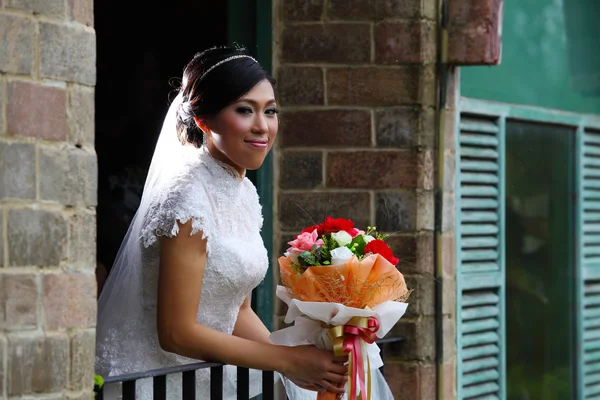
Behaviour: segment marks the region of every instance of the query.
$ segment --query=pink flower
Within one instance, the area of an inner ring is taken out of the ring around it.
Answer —
[[[286,255],[290,257],[294,263],[297,263],[298,257],[302,252],[307,251],[312,251],[313,246],[321,247],[325,243],[320,239],[318,239],[318,234],[316,229],[311,232],[313,233],[305,232],[297,236],[295,240],[288,242],[291,247],[287,251]]]
[[[350,234],[352,238],[354,238],[360,234],[364,234],[365,232],[356,228],[353,228],[348,231],[349,235]]]

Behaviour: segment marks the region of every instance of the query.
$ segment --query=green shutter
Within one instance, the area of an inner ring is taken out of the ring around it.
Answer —
[[[578,386],[580,399],[600,399],[600,131],[591,131],[580,127],[578,131],[578,228],[579,236],[578,255],[579,259],[578,322]]]
[[[457,138],[457,229],[456,234],[457,256],[457,379],[458,400],[488,400],[505,398],[505,339],[504,240],[504,118],[461,112]]]

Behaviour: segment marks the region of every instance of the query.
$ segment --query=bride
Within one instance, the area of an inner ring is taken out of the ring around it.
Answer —
[[[311,346],[286,347],[273,344],[269,338],[269,332],[251,308],[249,295],[265,276],[269,263],[266,250],[261,239],[262,214],[256,189],[245,176],[245,171],[259,168],[273,145],[278,131],[278,117],[274,90],[275,82],[258,63],[240,47],[214,47],[196,55],[184,70],[181,90],[170,107],[161,131],[146,181],[140,206],[125,238],[99,300],[96,355],[96,373],[105,377],[191,363],[199,360],[212,361],[259,370],[276,370],[295,384],[285,383],[291,400],[316,398],[315,391],[322,390],[343,394],[347,376],[346,359],[335,358],[334,353]],[[199,370],[196,375],[198,399],[209,399],[209,370]],[[235,366],[224,370],[224,399],[235,399]],[[179,397],[181,393],[180,378],[169,376],[167,381],[168,399]],[[136,389],[138,399],[152,399],[152,382],[139,381]],[[118,397],[118,387],[105,387],[105,398]],[[251,378],[251,395],[260,394],[260,382]]]

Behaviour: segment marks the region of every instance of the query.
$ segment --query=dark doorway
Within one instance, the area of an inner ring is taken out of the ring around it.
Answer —
[[[143,6],[115,0],[95,1],[95,27],[97,35],[96,137],[95,142],[99,166],[99,180],[97,218],[98,268],[100,280],[111,267],[122,240],[137,209],[147,171],[168,105],[175,95],[175,89],[184,67],[194,54],[210,46],[227,43],[227,1],[174,0],[169,2],[153,0],[143,2]]]

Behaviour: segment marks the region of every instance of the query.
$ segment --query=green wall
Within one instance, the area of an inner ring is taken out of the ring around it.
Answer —
[[[503,43],[501,66],[461,67],[461,96],[519,104],[523,104],[583,113],[600,114],[600,0],[506,0],[504,4]]]

